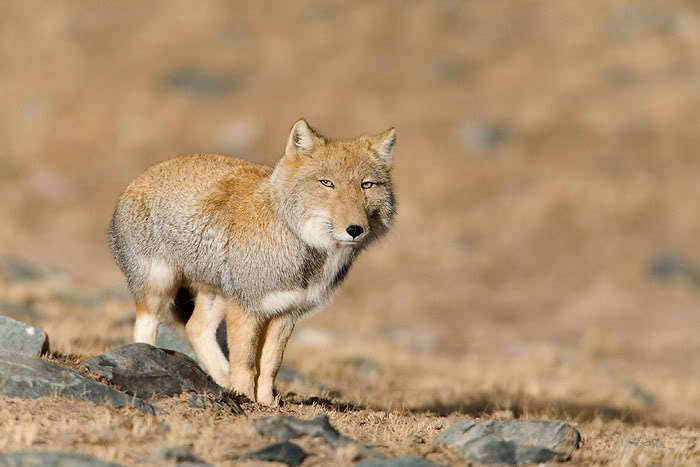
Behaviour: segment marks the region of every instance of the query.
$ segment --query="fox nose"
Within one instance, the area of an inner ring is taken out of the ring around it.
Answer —
[[[346,231],[351,237],[355,238],[362,234],[364,231],[363,227],[362,227],[358,225],[351,225],[347,227]]]

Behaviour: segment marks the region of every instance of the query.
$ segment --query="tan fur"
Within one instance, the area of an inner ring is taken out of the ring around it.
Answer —
[[[110,230],[111,248],[137,304],[137,322],[134,332],[135,340],[155,345],[157,323],[176,309],[173,305],[177,291],[185,287],[194,297],[194,310],[184,329],[206,371],[220,384],[269,405],[274,403],[273,384],[287,341],[298,318],[330,300],[336,287],[342,282],[357,253],[387,231],[395,215],[395,201],[391,185],[392,152],[397,137],[393,128],[374,136],[335,141],[320,135],[302,119],[294,124],[283,155],[274,168],[218,155],[192,155],[169,160],[151,167],[129,185],[117,203]],[[227,363],[215,340],[216,326],[225,317],[230,355]]]

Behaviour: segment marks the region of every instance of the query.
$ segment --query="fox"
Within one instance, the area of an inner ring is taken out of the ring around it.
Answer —
[[[221,386],[262,405],[275,406],[280,402],[273,385],[288,341],[298,320],[329,303],[359,253],[388,232],[397,210],[391,175],[397,135],[394,126],[380,133],[348,139],[332,139],[322,135],[303,118],[293,124],[283,152],[274,168],[218,154],[196,154],[177,157],[155,164],[131,182],[118,199],[108,233],[113,258],[123,273],[136,307],[133,341],[152,345],[156,343],[158,325],[177,313],[177,295],[185,289],[195,304],[183,330],[204,370]],[[228,360],[216,341],[216,329],[225,320],[229,353]]]

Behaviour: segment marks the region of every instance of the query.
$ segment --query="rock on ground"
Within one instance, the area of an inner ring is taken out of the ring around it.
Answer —
[[[108,404],[118,407],[134,407],[154,414],[154,408],[139,398],[113,389],[84,376],[72,369],[29,356],[8,352],[0,352],[0,392],[6,396],[27,399],[56,396],[78,400],[88,400],[100,404]]]
[[[180,466],[185,466],[183,465],[204,467],[211,465],[192,454],[189,449],[182,447],[167,447],[161,449],[145,461],[149,463],[155,463],[159,465],[165,464],[167,465],[174,464]]]
[[[176,351],[186,355],[196,362],[199,363],[194,350],[189,343],[174,332],[166,325],[161,323],[158,327],[157,334],[156,347],[163,349]]]
[[[402,456],[388,459],[375,458],[370,459],[353,464],[354,467],[441,467],[440,463],[439,465],[417,456]]]
[[[340,360],[339,363],[352,368],[359,373],[371,377],[378,377],[381,373],[379,365],[374,361],[364,357],[357,356]]]
[[[9,280],[16,281],[35,281],[43,278],[43,274],[36,268],[17,257],[12,257],[4,256],[0,258],[0,276],[3,276]]]
[[[39,328],[20,322],[5,316],[0,316],[0,350],[19,353],[37,357],[49,351],[49,342],[48,337],[44,331]]]
[[[237,458],[241,460],[250,460],[248,459],[283,463],[292,466],[296,466],[301,465],[307,454],[302,448],[295,444],[287,441],[270,445],[260,450],[248,453]]]
[[[206,394],[191,393],[188,402],[189,407],[193,408],[206,409],[213,408],[222,411],[228,412],[232,414],[242,414],[241,408],[234,395],[228,391],[220,394],[204,393]]]
[[[284,441],[297,438],[305,435],[322,439],[335,449],[342,447],[344,448],[349,447],[355,450],[357,458],[382,458],[383,456],[373,449],[363,445],[350,438],[339,433],[330,423],[328,417],[324,415],[320,415],[310,420],[302,420],[292,416],[276,416],[260,418],[254,421],[254,425],[257,432],[262,435],[272,437]]]
[[[177,352],[160,349],[144,343],[122,345],[85,362],[83,366],[92,372],[107,379],[111,383],[136,396],[146,398],[170,396],[186,392],[223,394],[224,390],[210,379],[193,360],[186,356]]]
[[[309,420],[302,420],[292,416],[277,416],[267,417],[255,420],[254,424],[257,432],[262,435],[271,437],[285,441],[307,435],[313,437],[320,438],[333,447],[337,447],[342,444],[344,438],[349,440],[349,438],[344,437],[331,425],[327,416],[321,415]]]
[[[5,454],[0,454],[0,467],[119,467],[119,465],[102,461],[92,457],[76,455],[58,452],[38,452],[24,451]]]
[[[564,421],[536,421],[516,420],[504,422],[491,421],[482,423],[467,419],[455,423],[437,436],[435,442],[456,449],[458,454],[467,461],[488,464],[506,464],[539,463],[554,460],[567,461],[575,449],[579,447],[581,439],[579,432]]]
[[[441,467],[441,464],[436,464],[420,457],[416,456],[402,456],[398,457],[393,457],[390,459],[386,459],[376,458],[354,463],[352,467]]]
[[[286,367],[280,367],[280,368],[276,376],[276,382],[296,383],[303,384],[308,382],[307,378],[302,374],[296,370]]]

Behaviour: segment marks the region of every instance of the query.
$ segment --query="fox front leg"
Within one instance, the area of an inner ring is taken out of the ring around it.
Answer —
[[[264,328],[264,321],[256,314],[246,312],[237,304],[228,299],[226,315],[227,340],[229,351],[229,363],[228,388],[247,396],[252,401],[256,400],[255,384],[257,373],[257,353]]]
[[[263,404],[270,406],[276,405],[273,390],[274,381],[277,373],[281,365],[285,348],[289,338],[294,328],[295,320],[289,315],[281,315],[270,320],[265,329],[264,336],[260,343],[259,360],[259,373],[257,383],[257,401]]]

